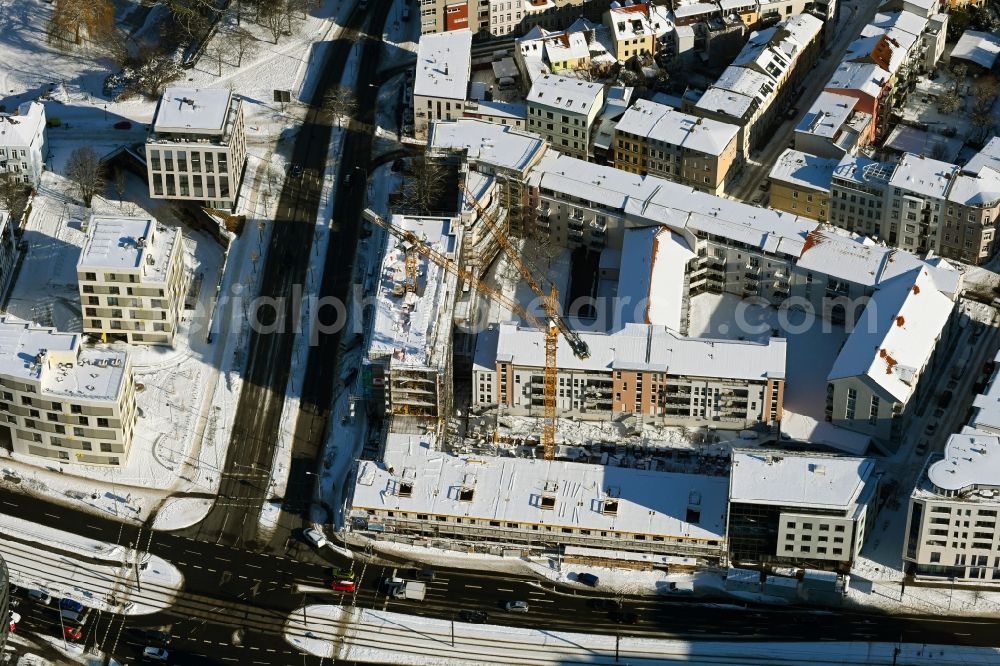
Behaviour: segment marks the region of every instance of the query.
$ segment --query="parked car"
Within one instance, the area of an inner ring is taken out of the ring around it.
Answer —
[[[478,624],[482,624],[488,622],[488,612],[481,610],[472,610],[474,611],[464,610],[459,613],[459,619],[464,622]]]
[[[932,420],[926,427],[924,432],[928,435],[932,435],[935,433],[937,426],[937,422]]]
[[[81,640],[82,636],[82,629],[79,627],[70,625],[63,628],[64,638],[71,641],[77,641]]]
[[[425,568],[415,572],[413,576],[419,580],[431,581],[435,580],[436,574],[434,570],[430,568]]]
[[[593,587],[596,587],[599,581],[599,577],[591,573],[577,573],[577,582]]]
[[[938,406],[943,409],[948,407],[953,397],[952,391],[946,389],[941,395],[938,400]]]
[[[922,455],[926,453],[928,448],[928,444],[926,440],[922,440],[922,441],[918,443],[915,450],[917,455]]]
[[[52,598],[50,594],[46,591],[38,589],[33,589],[28,592],[29,598],[33,600],[46,605],[50,603]]]
[[[320,531],[315,528],[307,528],[303,530],[302,535],[304,540],[311,545],[317,548],[321,548],[327,545],[327,541],[324,535]]]
[[[508,612],[528,613],[529,609],[529,604],[525,601],[521,600],[507,601],[504,607]]]
[[[620,610],[622,606],[620,601],[616,599],[597,598],[593,598],[588,601],[588,606],[598,611],[613,611]]]
[[[411,16],[409,7],[408,6],[404,6],[402,10],[402,20],[405,21],[409,21]]]
[[[85,607],[79,602],[69,598],[62,598],[60,601],[59,606],[61,610],[69,610],[78,613],[82,613]]]
[[[945,410],[942,408],[936,408],[933,415],[935,419],[939,419],[944,416]]]
[[[167,650],[161,647],[149,646],[144,649],[143,654],[144,659],[163,662],[167,661],[169,654]]]
[[[20,614],[13,611],[9,611],[9,615],[8,619],[9,623],[9,628],[10,632],[16,632],[16,625],[20,622],[21,618]]]
[[[609,618],[613,621],[619,624],[624,624],[633,625],[638,623],[638,617],[637,613],[628,611],[615,611],[609,614]]]
[[[339,592],[352,593],[356,591],[356,585],[354,581],[350,580],[340,580],[334,582],[331,586],[333,590]]]
[[[132,128],[132,122],[125,120],[114,123],[114,129],[127,130]]]

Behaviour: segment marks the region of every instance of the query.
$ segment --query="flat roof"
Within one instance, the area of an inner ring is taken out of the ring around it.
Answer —
[[[0,113],[0,145],[7,147],[29,147],[37,134],[40,126],[45,125],[46,121],[45,107],[40,103],[33,101],[20,104],[17,114]]]
[[[551,74],[545,74],[535,79],[527,96],[527,102],[581,114],[587,115],[594,106],[601,103],[603,98],[604,86],[600,83],[588,82],[581,79],[573,79]]]
[[[163,282],[167,277],[170,259],[176,243],[180,242],[181,232],[179,228],[168,228],[157,224],[153,218],[129,218],[93,215],[90,221],[86,240],[81,252],[77,267],[82,270],[139,271],[142,283]]]
[[[55,396],[78,397],[83,399],[116,401],[125,377],[128,356],[126,350],[104,346],[82,347],[79,333],[59,332],[52,328],[41,327],[9,315],[2,315],[0,319],[0,374],[22,380],[38,381],[44,394]]]
[[[661,472],[571,462],[467,455],[453,456],[437,450],[433,435],[388,434],[382,463],[361,460],[351,507],[358,509],[387,510],[505,522],[512,522],[722,542],[724,536],[729,483],[725,477]],[[607,501],[618,501],[615,513],[603,512]],[[403,482],[410,485],[409,497],[399,491]],[[545,508],[550,498],[553,508]],[[688,522],[696,514],[699,520]]]
[[[922,196],[941,198],[945,197],[951,177],[959,169],[954,164],[911,153],[904,153],[889,180],[890,186],[908,190],[915,192]]]
[[[970,30],[966,30],[962,35],[953,49],[950,58],[957,58],[970,61],[986,69],[991,69],[995,63],[1000,52],[1000,37],[991,33]]]
[[[963,171],[974,173],[978,172],[983,166],[989,166],[1000,173],[1000,137],[992,137],[988,143],[963,166]]]
[[[470,79],[472,33],[467,29],[462,29],[422,35],[419,40],[413,95],[418,96],[461,100],[465,100]]]
[[[745,450],[735,449],[732,454],[730,502],[822,509],[848,509],[856,502],[875,467],[874,459],[831,455],[791,453],[779,450]]]
[[[617,369],[662,372],[678,376],[721,378],[757,381],[769,378],[785,378],[786,342],[784,338],[771,338],[765,343],[731,340],[685,337],[662,326],[631,323],[610,334],[581,332],[580,337],[589,345],[591,354],[586,360],[575,356],[564,338],[560,335],[558,351],[559,367],[568,370],[604,372]],[[500,329],[496,357],[511,360],[516,366],[545,368],[545,332],[511,323],[502,323]],[[487,368],[496,365],[487,363]]]
[[[222,133],[231,104],[232,92],[226,88],[196,88],[173,86],[164,91],[159,104],[153,126],[155,132],[176,132],[193,131]]]
[[[820,157],[788,148],[777,159],[769,174],[770,180],[829,194],[833,174],[839,163],[837,159]]]
[[[795,130],[797,132],[831,139],[835,137],[852,113],[858,101],[856,97],[823,91],[803,117]]]
[[[616,129],[664,143],[682,147],[698,152],[716,156],[721,155],[737,136],[740,127],[733,124],[683,113],[669,106],[646,100],[639,99],[626,110],[617,124]]]
[[[875,64],[864,62],[842,62],[835,71],[827,83],[825,89],[829,91],[846,90],[857,90],[873,98],[878,98],[885,84],[891,76],[890,72]]]
[[[917,273],[901,276],[884,284],[869,300],[859,320],[841,349],[828,376],[828,381],[852,377],[866,376],[896,402],[906,403],[916,387],[917,374],[923,370],[953,309],[953,301],[937,290],[927,269],[921,269]]]
[[[898,124],[890,132],[884,143],[884,149],[902,153],[927,154],[937,155],[947,162],[955,162],[964,144],[963,140],[956,137],[951,137],[910,126]]]
[[[451,325],[451,308],[445,306],[446,299],[455,299],[454,278],[441,267],[418,254],[416,291],[406,293],[403,289],[408,280],[405,265],[405,250],[394,236],[386,234],[386,248],[382,262],[375,303],[375,315],[368,357],[391,356],[393,363],[415,366],[431,366],[445,361],[438,352],[445,353],[450,342],[450,329],[438,336],[439,327]],[[392,226],[411,232],[439,253],[451,257],[458,249],[460,226],[453,218],[445,217],[393,215]]]
[[[975,397],[973,403],[974,411],[969,423],[970,426],[976,429],[1000,434],[1000,382],[998,378],[1000,374],[1000,351],[994,357],[994,372],[983,392]]]
[[[922,35],[927,26],[929,19],[909,11],[895,11],[893,12],[879,12],[874,18],[871,24],[872,25],[884,28],[890,28],[894,27],[918,37]]]
[[[927,478],[937,488],[948,491],[1000,488],[1000,439],[995,435],[964,432],[951,435],[945,445],[943,458],[929,465],[927,469]]]
[[[547,143],[538,135],[507,126],[476,119],[461,119],[450,122],[438,122],[433,124],[428,142],[428,148],[466,151],[469,160],[501,168],[522,171],[533,165],[547,149]]]

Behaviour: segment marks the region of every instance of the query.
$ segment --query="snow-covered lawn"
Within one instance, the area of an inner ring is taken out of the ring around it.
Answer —
[[[571,663],[605,664],[624,663],[665,664],[682,662],[690,664],[768,664],[772,666],[810,664],[821,666],[851,664],[991,664],[1000,658],[1000,651],[990,648],[883,643],[837,643],[834,650],[825,642],[738,642],[688,641],[562,632],[491,625],[478,625],[368,609],[351,609],[330,605],[313,605],[291,613],[285,623],[285,641],[311,655],[337,660],[401,664],[451,665],[490,664],[531,664],[536,666]]]

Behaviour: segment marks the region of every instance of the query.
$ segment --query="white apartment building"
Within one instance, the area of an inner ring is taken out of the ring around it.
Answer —
[[[740,566],[751,564],[805,566],[811,568],[848,570],[860,552],[867,534],[874,523],[878,483],[873,459],[758,449],[736,450],[732,453],[727,530],[727,540],[732,564]]]
[[[930,382],[919,382],[922,376],[935,370],[939,343],[948,332],[954,301],[935,287],[935,281],[929,270],[921,269],[914,278],[912,274],[903,275],[882,285],[869,300],[859,321],[841,349],[827,378],[826,419],[837,426],[865,434],[885,450],[895,450],[921,397],[933,388]]]
[[[0,113],[0,174],[8,174],[20,182],[37,187],[44,169],[47,152],[46,143],[46,117],[44,105],[34,101],[21,104],[15,114]]]
[[[996,434],[966,427],[962,432],[950,436],[943,453],[930,455],[910,498],[903,554],[903,562],[916,576],[948,580],[973,581],[1000,581],[1000,532],[996,529],[1000,502],[1000,439]]]
[[[590,138],[594,121],[604,105],[605,95],[603,84],[553,75],[544,75],[535,79],[527,98],[527,130],[538,134],[547,140],[551,146],[562,153],[586,160],[591,157]]]
[[[89,224],[87,240],[81,252],[77,267],[83,318],[83,331],[92,336],[131,343],[166,345],[172,344],[179,324],[189,281],[183,260],[183,236],[180,228],[167,228],[151,218],[122,218],[107,216],[93,216]]]
[[[605,420],[631,414],[658,423],[740,429],[759,424],[773,424],[780,420],[784,388],[786,344],[783,338],[771,338],[766,344],[684,337],[662,326],[632,323],[611,334],[580,333],[592,353],[586,360],[575,357],[567,342],[561,337],[557,357],[559,367],[557,405],[559,414],[581,419]],[[479,335],[473,369],[473,405],[499,405],[506,414],[542,416],[544,404],[545,332],[504,322]]]
[[[245,129],[242,101],[226,89],[167,87],[159,103],[153,124],[145,145],[150,197],[156,198],[197,201],[210,208],[233,211],[237,200],[247,157]]]
[[[472,32],[465,29],[421,36],[419,44],[413,94],[414,124],[415,138],[426,139],[431,125],[437,121],[458,119],[463,117],[471,74],[471,54]]]
[[[719,564],[725,554],[726,478],[719,476],[674,473],[555,460],[485,456],[453,455],[441,450],[432,435],[412,435],[389,432],[381,461],[361,460],[353,488],[348,521],[353,531],[384,539],[421,537],[446,539],[475,545],[532,550],[573,545],[608,551],[655,554],[685,558],[686,564]]]
[[[62,462],[121,466],[126,462],[136,421],[135,388],[129,356],[126,351],[99,347],[83,347],[80,334],[59,332],[4,315],[0,320],[0,410],[15,453],[39,456]]]

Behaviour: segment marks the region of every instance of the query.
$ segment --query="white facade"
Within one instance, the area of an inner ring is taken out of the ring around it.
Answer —
[[[471,74],[471,53],[472,33],[468,30],[456,30],[442,33],[424,35],[420,38],[414,84],[414,132],[417,139],[426,139],[431,124],[437,121],[458,119],[463,117]]]
[[[551,75],[544,75],[534,80],[527,99],[527,129],[540,135],[548,141],[551,146],[562,153],[586,160],[590,157],[590,133],[595,119],[603,107],[605,96],[603,84]]]
[[[150,197],[154,198],[198,201],[211,208],[233,210],[237,199],[247,157],[244,117],[241,100],[228,89],[201,89],[169,87],[163,93],[145,146]]]
[[[96,337],[142,344],[172,344],[178,327],[189,280],[183,261],[183,236],[180,228],[169,228],[158,224],[151,218],[120,218],[94,215],[90,221],[87,240],[77,265],[83,320],[83,331]]]
[[[23,183],[37,187],[45,166],[46,150],[46,116],[44,106],[37,102],[27,102],[20,105],[16,114],[0,114],[0,174],[8,174]]]
[[[136,420],[135,389],[129,356],[126,351],[95,347],[83,347],[80,334],[59,332],[6,316],[0,318],[0,413],[7,424],[14,451],[59,461],[120,466],[127,458]]]

